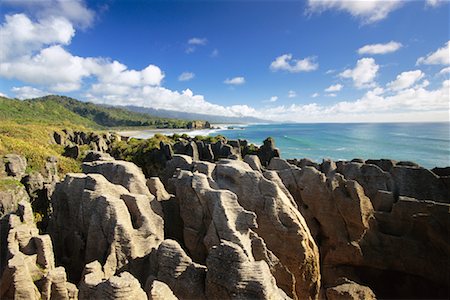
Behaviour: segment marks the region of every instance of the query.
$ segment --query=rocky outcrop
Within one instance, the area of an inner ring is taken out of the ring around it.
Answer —
[[[1,245],[2,249],[1,256],[6,255],[7,263],[3,270],[0,282],[0,299],[77,299],[78,289],[72,284],[67,282],[65,271],[63,267],[56,268],[51,238],[47,235],[40,235],[34,221],[31,205],[27,202],[21,202],[18,207],[16,214],[11,214],[8,216],[7,243]]]
[[[191,258],[185,253],[177,242],[172,240],[165,240],[159,246],[155,260],[156,269],[155,273],[158,280],[167,284],[178,299],[206,299],[205,292],[206,267],[202,265],[192,262]]]
[[[102,265],[106,278],[113,276],[117,270],[126,268],[131,261],[149,254],[163,239],[163,220],[152,208],[151,202],[156,202],[143,183],[126,172],[128,164],[119,164],[115,168],[107,162],[97,164],[89,166],[90,171],[98,165],[97,171],[103,171],[108,177],[124,186],[113,184],[100,174],[68,174],[62,183],[57,184],[52,200],[53,214],[52,218],[51,231],[55,246],[55,250],[60,261],[68,269],[69,278],[78,282],[85,264],[95,260],[99,261]],[[138,194],[141,190],[145,194]]]
[[[93,132],[76,131],[72,131],[64,128],[61,132],[54,131],[52,138],[53,142],[59,145],[65,146],[66,156],[72,157],[76,154],[79,154],[79,150],[77,146],[88,145],[90,149],[94,151],[105,152],[109,150],[111,143],[121,138],[117,135],[108,133],[101,134]]]
[[[275,147],[275,143],[273,139],[270,137],[263,141],[263,145],[259,148],[257,154],[263,166],[267,166],[270,162],[270,160],[274,157],[280,157],[280,153],[278,149],[276,148]]]
[[[147,298],[150,300],[177,300],[178,298],[174,295],[172,291],[167,284],[164,283],[160,281],[156,280],[156,278],[152,276],[150,276],[147,280],[145,286],[145,290],[147,294]]]
[[[25,201],[29,202],[29,196],[26,190],[22,184],[17,180],[12,177],[7,177],[5,178],[0,178],[0,218],[1,218],[9,213],[17,211],[18,206],[18,202]]]
[[[425,198],[443,199],[438,197],[444,190],[436,176],[432,176],[424,169],[415,167],[394,165],[385,171],[377,165],[354,162],[337,164],[337,170],[331,171],[331,162],[321,166],[324,173],[313,167],[306,166],[302,168],[274,161],[272,167],[276,169],[285,186],[293,196],[312,233],[320,248],[323,284],[327,287],[337,285],[339,277],[345,277],[373,288],[377,296],[384,298],[401,297],[445,297],[448,284],[448,271],[450,248],[444,241],[450,232],[449,215],[450,206],[446,203],[416,199],[399,195],[400,192]],[[416,175],[421,173],[428,186],[419,195],[418,188],[422,183]],[[336,289],[327,290],[327,297],[337,297]],[[344,293],[344,297],[361,297]]]
[[[253,170],[244,162],[229,160],[220,160],[214,171],[214,178],[219,188],[229,190],[236,194],[240,205],[246,210],[256,213],[258,227],[255,231],[265,242],[268,248],[295,277],[295,294],[300,298],[313,298],[317,297],[320,285],[319,255],[318,250],[304,219],[297,209],[292,196],[272,180],[267,179],[266,176],[276,180],[276,174],[264,173],[264,176],[259,172]],[[280,240],[284,242],[280,248]]]
[[[140,299],[146,299],[147,297],[138,280],[134,276],[127,272],[122,272],[117,275],[109,277],[104,274],[99,263],[95,261],[86,266],[80,286],[80,300],[87,299],[103,299],[107,300],[118,299],[127,299],[131,300]]]
[[[206,263],[208,270],[206,278],[206,294],[209,299],[290,299],[284,292],[277,287],[276,282],[270,272],[269,267],[265,261],[254,261],[247,256],[242,248],[236,244],[228,241],[222,241],[219,245],[212,247],[211,252],[207,259]]]
[[[341,284],[331,287],[326,290],[326,296],[328,300],[346,300],[350,299],[353,300],[375,300],[376,297],[372,290],[368,287],[360,285],[352,281],[348,280],[344,280]]]
[[[21,178],[24,176],[27,165],[27,163],[26,159],[22,156],[15,154],[6,154],[4,158],[5,167],[7,175],[10,176],[17,178]]]

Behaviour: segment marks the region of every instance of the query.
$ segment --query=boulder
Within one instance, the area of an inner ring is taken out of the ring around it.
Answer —
[[[63,156],[69,157],[70,158],[77,159],[80,154],[80,149],[78,145],[73,145],[75,146],[66,146],[64,150]]]
[[[15,154],[6,154],[4,158],[5,166],[7,175],[10,176],[21,179],[24,175],[27,167],[27,162],[25,158],[25,157]]]
[[[263,141],[263,144],[259,149],[257,154],[263,166],[267,166],[272,158],[275,157],[280,157],[279,149],[275,148],[275,143],[273,139],[270,137]]]
[[[83,162],[106,161],[112,161],[115,159],[108,154],[108,153],[97,151],[89,151],[85,154],[85,158],[83,160]]]
[[[331,287],[326,290],[326,296],[328,300],[376,300],[376,296],[370,288],[366,286],[360,285],[354,282],[349,280],[345,280],[344,282],[338,285]]]

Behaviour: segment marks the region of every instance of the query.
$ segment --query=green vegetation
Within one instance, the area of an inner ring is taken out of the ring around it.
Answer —
[[[11,178],[0,178],[0,191],[4,191],[13,189],[23,186],[21,182],[15,179]]]
[[[42,171],[48,158],[54,156],[58,158],[58,167],[61,174],[69,172],[80,172],[82,156],[77,160],[61,156],[64,151],[63,146],[52,143],[52,135],[55,131],[60,132],[65,129],[90,132],[106,130],[112,127],[130,127],[143,126],[155,128],[186,128],[191,125],[193,121],[159,118],[114,107],[104,106],[79,101],[69,97],[53,95],[29,100],[19,100],[0,97],[0,156],[10,153],[14,153],[26,156],[28,163],[27,172],[36,171]],[[133,153],[144,152],[159,145],[159,141],[150,140],[147,145],[138,146],[136,141],[130,141],[131,148],[129,156]],[[138,151],[134,147],[145,147]],[[87,150],[81,147],[81,152]]]

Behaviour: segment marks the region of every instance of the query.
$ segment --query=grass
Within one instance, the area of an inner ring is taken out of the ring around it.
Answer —
[[[77,160],[61,156],[64,151],[63,146],[52,143],[52,135],[54,131],[61,131],[61,127],[53,125],[43,124],[21,124],[14,121],[0,121],[0,156],[12,153],[18,154],[26,157],[28,166],[26,172],[28,173],[32,171],[42,172],[45,168],[45,164],[48,158],[52,156],[57,157],[59,173],[64,174],[70,172],[79,172],[81,169],[81,162]],[[66,126],[62,128],[68,128],[83,130],[87,128],[71,124],[70,128]]]
[[[21,187],[23,186],[21,182],[15,179],[11,178],[0,178],[0,191],[5,191],[17,188],[17,187]]]

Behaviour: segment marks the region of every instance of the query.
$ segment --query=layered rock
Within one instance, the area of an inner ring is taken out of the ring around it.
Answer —
[[[208,256],[206,264],[208,269],[206,280],[206,294],[209,299],[290,299],[282,290],[278,289],[276,282],[270,272],[269,267],[265,261],[254,261],[249,258],[241,247],[234,243],[226,241],[222,241],[219,245],[212,247],[210,255]]]
[[[97,260],[102,264],[106,278],[113,276],[117,270],[126,268],[134,260],[145,256],[158,246],[163,239],[163,219],[152,209],[151,202],[156,202],[146,188],[147,194],[133,194],[123,186],[112,184],[101,174],[68,174],[62,183],[57,185],[52,200],[53,212],[51,230],[57,255],[62,264],[66,266],[70,278],[76,282],[80,279],[81,273],[86,263]],[[124,176],[120,178],[114,175],[118,173],[110,173],[110,178],[122,183],[135,192],[143,190],[138,181],[126,176],[122,164],[118,164],[118,168],[111,168]],[[110,165],[102,165],[102,171],[109,170]]]
[[[375,293],[380,297],[441,297],[445,295],[445,286],[449,287],[448,272],[450,249],[445,237],[450,234],[449,213],[450,208],[448,204],[399,196],[399,190],[407,194],[438,199],[444,193],[439,181],[424,169],[387,163],[383,161],[385,171],[376,164],[366,164],[358,162],[338,163],[335,171],[329,162],[320,166],[324,173],[313,167],[306,166],[302,168],[277,162],[272,164],[296,201],[300,211],[305,218],[320,248],[323,284],[327,287],[334,286],[340,277],[346,277],[374,288]],[[426,192],[417,193],[417,185],[421,184],[417,176],[420,172],[428,183]],[[396,172],[402,173],[406,177],[400,180],[394,178]],[[409,172],[418,172],[409,178]],[[328,297],[337,297],[334,290],[332,296]],[[414,188],[412,182],[416,184]]]
[[[236,194],[240,205],[246,210],[254,212],[257,216],[258,228],[253,230],[264,240],[268,248],[295,277],[295,294],[300,298],[314,298],[318,295],[320,284],[319,252],[304,219],[297,209],[291,195],[274,181],[276,174],[261,173],[253,170],[244,162],[228,160],[220,160],[214,171],[214,180],[220,188],[229,190]],[[268,180],[266,176],[273,180]]]
[[[2,256],[6,254],[7,262],[0,281],[0,298],[5,299],[77,299],[78,289],[72,284],[67,282],[66,274],[63,267],[55,268],[55,263],[52,242],[48,235],[40,235],[34,221],[31,205],[27,202],[21,202],[16,213],[8,215],[8,235],[6,245],[1,245],[2,249]]]
[[[156,266],[155,272],[157,280],[166,283],[177,297],[180,299],[206,299],[205,292],[206,267],[202,265],[192,262],[191,258],[187,255],[176,241],[170,240],[164,240],[159,247],[154,262]]]

